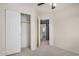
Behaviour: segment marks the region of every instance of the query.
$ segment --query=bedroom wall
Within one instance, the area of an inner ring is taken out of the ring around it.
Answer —
[[[54,45],[61,48],[71,51],[77,53],[79,53],[79,4],[75,3],[77,4],[73,3],[68,3],[70,4],[66,3],[61,4],[63,3],[57,3],[55,10],[55,14],[54,25]]]

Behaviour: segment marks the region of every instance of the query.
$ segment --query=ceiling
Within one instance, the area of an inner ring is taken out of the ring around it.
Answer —
[[[22,3],[22,5],[26,5],[30,7],[34,7],[37,11],[39,13],[51,13],[52,11],[51,7],[49,3],[46,3],[40,6],[37,6],[38,3]]]

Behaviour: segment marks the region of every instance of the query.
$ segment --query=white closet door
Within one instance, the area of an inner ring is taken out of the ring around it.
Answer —
[[[20,29],[21,25],[20,22],[21,24],[20,19],[20,13],[16,12],[17,11],[6,10],[6,51],[7,55],[15,53],[20,52],[21,48],[21,29],[20,31],[21,27]]]
[[[22,23],[21,27],[22,35],[22,45],[21,43],[22,48],[25,48],[30,47],[30,23],[25,22],[27,23]]]

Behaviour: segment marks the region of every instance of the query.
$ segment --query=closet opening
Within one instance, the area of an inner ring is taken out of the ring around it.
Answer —
[[[41,46],[43,44],[44,45],[48,45],[49,43],[49,20],[40,20],[40,36]]]
[[[31,37],[30,39],[31,34],[30,36],[31,31],[30,18],[31,20],[30,15],[22,13],[21,14],[21,51],[25,49],[30,49],[30,45]]]

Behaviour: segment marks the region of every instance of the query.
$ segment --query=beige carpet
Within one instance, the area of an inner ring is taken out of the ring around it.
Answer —
[[[34,51],[32,51],[28,48],[21,49],[23,50],[19,53],[13,54],[9,56],[79,56],[79,54],[78,54],[64,50],[53,46],[54,47],[51,47],[49,46],[47,41],[43,41],[41,44],[41,47],[38,48]]]

